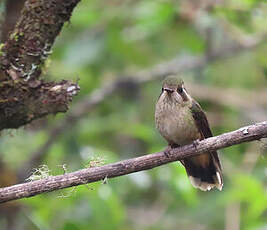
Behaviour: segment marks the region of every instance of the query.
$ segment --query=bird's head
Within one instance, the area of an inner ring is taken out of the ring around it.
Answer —
[[[169,75],[164,79],[162,87],[162,92],[159,99],[177,104],[184,105],[189,101],[190,97],[185,89],[183,80],[178,76],[174,75]]]

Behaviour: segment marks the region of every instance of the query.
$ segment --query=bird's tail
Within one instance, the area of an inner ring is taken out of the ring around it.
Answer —
[[[223,186],[223,182],[221,170],[221,167],[217,153],[218,152],[214,152],[212,153],[202,154],[198,156],[182,160],[182,164],[183,164],[185,168],[192,185],[196,188],[198,188],[203,191],[208,191],[215,187],[219,190],[221,191]]]

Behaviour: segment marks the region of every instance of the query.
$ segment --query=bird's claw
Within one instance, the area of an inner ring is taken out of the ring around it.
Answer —
[[[168,159],[170,156],[170,150],[173,148],[171,146],[166,146],[168,147],[164,150],[164,154]]]
[[[174,148],[176,148],[180,146],[177,144],[170,144],[172,145],[168,145],[166,149],[164,150],[164,154],[168,159],[170,156],[170,151]]]

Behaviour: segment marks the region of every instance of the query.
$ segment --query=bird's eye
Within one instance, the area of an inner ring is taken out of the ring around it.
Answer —
[[[177,89],[178,93],[181,93],[179,94],[183,93],[183,89],[184,88],[180,87]]]

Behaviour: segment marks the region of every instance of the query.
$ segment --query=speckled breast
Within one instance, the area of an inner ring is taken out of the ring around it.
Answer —
[[[156,127],[162,136],[167,140],[169,144],[174,143],[180,145],[184,145],[189,143],[195,140],[200,138],[200,134],[196,126],[190,110],[188,106],[178,106],[174,103],[163,103],[159,102],[156,104],[155,119]]]

